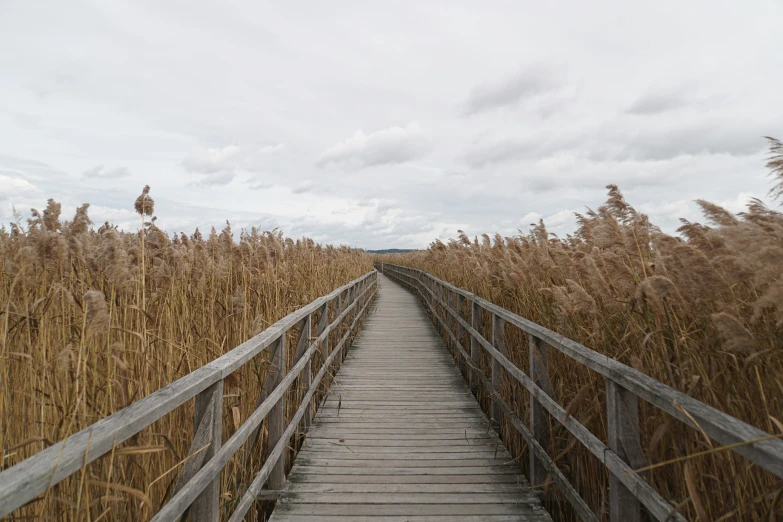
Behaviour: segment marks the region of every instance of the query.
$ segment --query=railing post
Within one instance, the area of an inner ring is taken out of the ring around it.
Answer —
[[[469,350],[467,339],[466,331],[462,324],[458,322],[457,333],[457,337],[461,343],[464,351]],[[462,294],[457,294],[457,316],[463,319],[463,313],[465,298]],[[468,381],[470,378],[468,362],[461,359],[457,359],[464,364],[465,372],[465,377]]]
[[[531,377],[536,385],[549,395],[553,395],[547,372],[547,345],[540,339],[531,334],[529,346],[530,366]],[[547,448],[548,430],[547,421],[545,415],[545,410],[534,396],[530,393],[530,429],[533,436],[543,448]],[[543,465],[537,459],[533,451],[529,449],[530,481],[534,487],[542,485],[546,479],[547,472]]]
[[[286,373],[286,332],[283,332],[270,348],[270,373],[265,383],[265,391],[268,396],[281,381]],[[266,445],[267,455],[272,451],[279,441],[285,429],[285,393],[268,414],[268,435]],[[285,482],[285,451],[274,467],[268,479],[268,488],[274,490],[278,490],[282,488]]]
[[[629,464],[631,468],[639,468],[645,466],[646,462],[640,442],[638,410],[638,401],[637,396],[608,378],[606,382],[607,404],[608,446],[623,460]],[[620,481],[614,474],[610,474],[610,490],[609,494],[610,522],[638,522],[641,518],[641,506],[639,500]]]
[[[194,434],[201,432],[209,435],[209,446],[204,452],[203,464],[209,461],[222,446],[222,414],[223,380],[220,380],[197,395],[195,399]],[[217,522],[219,518],[220,494],[220,477],[216,476],[204,489],[191,506],[191,520],[196,520],[210,522]],[[204,427],[200,426],[204,421]]]
[[[311,324],[312,323],[311,314],[309,314],[299,323],[299,338],[294,363],[295,365],[311,346]],[[303,398],[306,395],[312,382],[312,358],[310,358],[306,364],[300,375],[301,387],[303,391],[301,395]],[[305,431],[309,428],[311,415],[311,411],[308,407],[302,419],[302,425]]]
[[[478,340],[475,336],[471,335],[470,350],[471,358],[470,362],[472,366],[471,370],[470,387],[472,392],[477,396],[478,392],[480,364],[480,345]],[[472,300],[471,315],[471,327],[478,332],[480,332],[481,316],[481,306],[474,300]]]
[[[491,380],[492,386],[492,393],[497,395],[497,397],[493,397],[492,418],[498,425],[501,421],[501,409],[499,404],[496,399],[500,399],[500,394],[503,378],[503,368],[500,362],[494,357],[492,358]],[[493,313],[492,320],[492,345],[503,355],[508,357],[508,353],[505,341],[505,331],[504,329],[505,321]]]

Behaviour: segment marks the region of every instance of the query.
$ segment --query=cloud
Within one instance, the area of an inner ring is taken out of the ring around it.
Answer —
[[[238,146],[231,145],[221,148],[201,148],[193,150],[182,162],[182,166],[190,172],[202,174],[213,174],[228,171],[234,171],[238,165],[238,157],[241,150]]]
[[[756,154],[765,148],[765,144],[760,137],[761,131],[767,125],[760,125],[750,129],[742,125],[734,125],[716,122],[701,122],[694,123],[680,123],[663,125],[653,128],[646,127],[639,131],[631,133],[626,139],[625,143],[617,143],[622,146],[613,159],[627,159],[660,161],[688,155],[693,156],[724,154],[735,156],[746,156]],[[600,156],[595,159],[608,159]]]
[[[481,85],[473,89],[464,103],[463,113],[467,115],[516,105],[523,100],[546,92],[555,90],[562,86],[562,82],[555,70],[550,67],[541,65],[535,65],[525,68],[514,75],[494,84]]]
[[[110,169],[105,169],[103,165],[99,165],[83,173],[84,178],[114,179],[117,179],[130,176],[131,174],[130,170],[126,167],[119,167],[109,170]]]
[[[236,175],[233,171],[220,171],[204,175],[198,180],[190,184],[191,186],[198,187],[211,187],[227,185],[233,181]]]
[[[282,152],[286,150],[286,145],[283,143],[278,143],[276,144],[266,145],[259,148],[257,152],[262,155],[275,153]]]
[[[287,149],[283,142],[274,144],[250,147],[233,145],[215,148],[198,148],[193,150],[182,160],[181,165],[190,173],[203,175],[200,179],[194,182],[191,186],[209,187],[228,184],[236,178],[236,173],[241,170],[251,171],[256,170],[262,162],[261,158],[272,154],[281,153]],[[255,188],[252,184],[250,188]]]
[[[291,189],[292,194],[302,194],[310,192],[315,188],[315,184],[310,180],[306,180]]]
[[[540,147],[538,140],[530,138],[508,138],[503,137],[485,140],[482,140],[473,145],[464,156],[464,159],[468,165],[474,168],[481,168],[493,164],[525,159],[530,159],[535,157]]]
[[[6,199],[6,198],[23,194],[27,194],[36,191],[36,186],[21,178],[2,174],[0,174],[0,200]]]
[[[404,127],[395,126],[368,134],[359,129],[352,137],[331,147],[319,157],[317,165],[323,167],[331,164],[353,166],[362,168],[375,166],[399,164],[422,158],[432,150],[432,144],[430,138],[415,121]]]
[[[647,115],[660,113],[675,110],[689,105],[689,100],[680,93],[674,92],[659,92],[657,93],[651,93],[644,95],[637,99],[628,107],[627,112],[631,114]]]

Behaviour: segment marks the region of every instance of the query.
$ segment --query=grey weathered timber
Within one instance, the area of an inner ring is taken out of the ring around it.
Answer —
[[[608,446],[622,459],[633,468],[639,468],[644,467],[646,463],[640,440],[638,413],[638,401],[637,397],[609,379],[606,384],[607,408]],[[641,512],[639,500],[616,476],[610,475],[610,493],[609,498],[611,522],[638,522],[641,518]]]
[[[174,520],[199,498],[215,498],[209,486],[215,482],[222,468],[248,438],[254,438],[262,421],[310,361],[317,347],[311,346],[270,395],[260,402],[254,412],[225,444],[220,444],[220,427],[222,420],[222,401],[205,398],[217,390],[222,397],[222,380],[285,335],[287,331],[319,309],[337,299],[347,291],[360,287],[358,302],[365,304],[357,319],[365,312],[377,286],[375,278],[376,272],[372,271],[284,317],[269,328],[210,363],[118,412],[51,446],[0,474],[0,518],[25,504],[89,463],[111,452],[114,448],[171,411],[197,396],[195,438],[187,461],[170,502],[155,516],[154,520]],[[315,343],[320,343],[345,323],[347,314],[355,307],[355,302],[325,327]],[[355,320],[348,330],[358,326]]]
[[[493,430],[469,390],[444,343],[415,297],[379,274],[381,285],[375,311],[369,315],[329,390],[327,398],[313,420],[312,426],[274,509],[271,520],[277,522],[328,520],[494,520],[542,522],[551,520],[515,463]]]
[[[500,362],[493,358],[491,368],[491,384],[493,401],[492,416],[493,421],[497,423],[501,422],[502,409],[497,402],[502,384],[503,380],[503,370]],[[508,356],[505,340],[504,321],[493,313],[492,318],[492,345],[501,353]]]
[[[271,393],[280,383],[286,372],[286,338],[284,334],[275,343],[270,354],[270,368],[264,388],[267,394]],[[280,439],[285,428],[285,395],[282,395],[275,404],[267,418],[267,455],[271,455],[272,451]],[[285,481],[285,457],[283,454],[274,465],[269,480],[270,489],[280,489]]]
[[[204,423],[204,431],[209,432],[209,445],[203,452],[203,462],[207,462],[216,455],[222,445],[222,423],[223,379],[211,386],[203,392],[196,396],[195,407],[194,426],[197,434],[200,426]],[[191,509],[191,516],[193,520],[202,520],[206,522],[218,522],[219,516],[220,478],[216,477],[205,487],[193,503]]]
[[[551,393],[547,393],[547,388],[551,389],[548,379],[547,370],[546,344],[532,335],[529,344],[529,357],[530,371],[533,382],[546,393],[551,396]],[[537,443],[546,449],[548,436],[548,425],[544,409],[538,400],[531,393],[529,402],[530,420],[530,430]],[[530,452],[529,464],[530,468],[530,480],[537,485],[542,485],[545,481],[547,472],[540,459],[534,452]],[[498,361],[494,357],[492,361]]]
[[[470,376],[470,384],[471,390],[475,393],[478,387],[478,374],[480,371],[480,349],[479,342],[475,335],[470,337],[470,353],[471,357],[469,364],[472,369]],[[471,325],[474,330],[479,330],[481,321],[481,309],[479,305],[476,301],[471,301]]]

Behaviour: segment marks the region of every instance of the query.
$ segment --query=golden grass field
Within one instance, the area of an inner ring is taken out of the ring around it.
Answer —
[[[768,432],[783,436],[783,214],[754,199],[743,214],[735,215],[709,202],[699,200],[706,224],[683,221],[678,236],[667,235],[626,202],[618,188],[610,184],[607,201],[597,209],[578,216],[579,230],[566,238],[553,237],[541,221],[528,233],[513,237],[483,235],[472,239],[463,234],[447,243],[436,241],[425,251],[377,256],[375,260],[421,269],[637,369],[712,406]],[[727,451],[710,452],[718,445],[642,402],[640,410],[642,446],[651,465],[705,451],[706,455],[661,466],[647,472],[651,482],[668,500],[681,505],[689,520],[773,521],[783,519],[783,481]],[[602,440],[606,440],[604,379],[553,350],[549,350],[549,370],[558,401]],[[606,515],[608,476],[599,463],[562,426],[552,425],[550,453],[596,513]],[[769,194],[774,199],[783,200],[783,144],[771,139],[768,165],[775,184]],[[528,364],[528,342],[517,333],[507,344],[515,362],[526,371]],[[507,386],[504,398],[517,403],[518,411],[526,418],[527,394]],[[549,505],[564,517],[571,516],[562,498],[550,491]],[[509,426],[504,427],[519,456],[525,447]]]
[[[211,361],[294,310],[373,269],[369,256],[356,250],[317,245],[309,239],[291,240],[278,232],[242,231],[235,241],[228,225],[221,231],[170,238],[154,225],[152,202],[147,189],[136,203],[144,233],[123,233],[108,225],[91,228],[86,204],[69,222],[60,217],[60,206],[51,199],[43,212],[34,212],[24,225],[0,232],[0,444],[3,470]],[[193,437],[193,405],[192,400],[121,445],[111,457],[104,457],[50,490],[46,498],[16,512],[20,518],[68,520],[147,520],[169,496]],[[226,382],[223,427],[224,438],[230,436],[254,408],[266,370],[262,361],[245,365]],[[222,474],[225,509],[254,475],[242,466],[246,454],[241,450]],[[256,450],[250,467],[257,472],[262,463]]]
[[[354,249],[318,245],[307,239],[292,240],[275,231],[243,230],[234,238],[230,229],[170,237],[154,224],[154,204],[147,187],[135,204],[141,232],[122,232],[108,224],[91,227],[86,204],[66,221],[54,199],[44,209],[0,232],[0,469],[5,469],[211,361],[295,309],[372,269],[372,257]],[[683,222],[679,237],[664,233],[630,205],[614,185],[605,204],[579,217],[579,231],[565,239],[551,236],[542,221],[528,233],[512,237],[460,237],[447,243],[436,241],[426,251],[374,258],[424,270],[634,367],[679,390],[769,432],[783,435],[783,214],[755,200],[738,216],[700,200],[706,224]],[[20,519],[89,520],[147,520],[168,498],[192,438],[192,401],[159,421],[16,513]],[[691,519],[772,521],[781,515],[783,482],[726,451],[717,450],[705,437],[643,404],[640,410],[643,446],[650,464],[707,452],[648,471],[649,481]],[[558,401],[593,432],[606,440],[604,380],[551,350],[549,369]],[[597,513],[606,518],[608,476],[599,463],[560,427],[552,426],[550,454]],[[227,382],[223,436],[229,437],[253,408],[266,371],[263,362],[246,365]],[[221,474],[225,514],[262,462],[257,450],[246,469],[242,451]],[[783,145],[772,140],[769,166],[776,184],[771,197],[783,196]],[[519,336],[508,338],[513,358],[524,370],[527,366],[527,342]],[[554,514],[567,518],[571,513],[551,486],[543,487]],[[504,427],[513,454],[521,455],[525,446]],[[506,399],[522,397],[517,389],[505,388]],[[518,400],[518,410],[525,414],[526,400]]]

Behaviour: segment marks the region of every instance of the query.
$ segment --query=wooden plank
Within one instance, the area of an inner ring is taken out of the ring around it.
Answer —
[[[525,522],[525,519],[517,515],[424,515],[420,516],[414,515],[395,516],[391,515],[376,515],[372,517],[372,522]],[[346,522],[346,517],[343,515],[318,515],[284,514],[281,513],[274,518],[279,522]],[[357,517],[353,517],[347,520],[357,520]]]
[[[365,493],[352,491],[348,492],[329,492],[323,493],[298,491],[294,494],[282,495],[278,501],[281,505],[292,504],[368,504],[376,505],[397,504],[497,504],[538,504],[538,499],[530,496],[526,498],[517,491],[503,492],[494,491],[481,493],[471,492],[439,492],[435,493],[409,492],[402,493],[380,492]]]
[[[345,484],[323,483],[297,483],[295,488],[289,488],[282,493],[281,497],[292,491],[296,494],[307,493],[380,493],[406,494],[417,493],[441,493],[445,494],[462,493],[513,493],[518,496],[533,495],[529,490],[522,489],[515,483],[477,484],[391,484]]]
[[[473,474],[419,475],[385,473],[381,474],[366,474],[362,475],[354,474],[345,475],[320,473],[316,470],[298,470],[289,477],[289,482],[294,485],[306,483],[329,484],[511,484],[518,485],[527,483],[522,475],[504,474]]]
[[[541,507],[534,504],[422,504],[407,503],[403,504],[323,504],[285,503],[279,505],[274,511],[283,514],[334,515],[372,517],[380,515],[423,515],[427,516],[438,515],[493,515],[497,514],[504,515],[514,514],[519,515],[534,515],[536,508],[542,512],[540,516],[547,516]],[[532,517],[528,520],[537,520]]]

